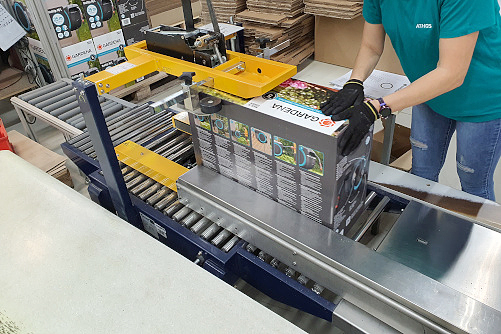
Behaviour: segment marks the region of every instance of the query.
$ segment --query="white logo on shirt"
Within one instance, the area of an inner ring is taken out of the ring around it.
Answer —
[[[432,28],[432,24],[417,24],[416,27],[416,29],[430,29]]]

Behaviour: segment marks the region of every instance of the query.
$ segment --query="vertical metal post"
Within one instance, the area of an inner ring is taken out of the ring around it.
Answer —
[[[194,21],[192,9],[191,0],[182,0],[182,5],[185,23],[186,29],[187,31],[194,29]]]
[[[390,161],[392,146],[395,127],[396,115],[390,114],[385,121],[384,128],[384,132],[383,149],[380,162],[385,165],[389,165]]]
[[[27,136],[31,139],[37,142],[39,142],[37,137],[31,126],[27,120],[27,119],[26,115],[24,111],[14,104],[14,108],[17,113],[23,127],[26,132]]]
[[[118,216],[127,221],[136,227],[142,229],[142,225],[137,210],[133,206],[122,175],[111,138],[101,109],[95,84],[88,81],[79,79],[73,82],[73,86],[76,90],[77,99],[82,113],[93,145],[95,150],[114,206]]]

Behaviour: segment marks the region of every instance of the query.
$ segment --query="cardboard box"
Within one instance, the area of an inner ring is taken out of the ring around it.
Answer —
[[[345,122],[334,122],[319,112],[318,107],[331,93],[330,89],[294,80],[288,81],[267,94],[249,101],[234,100],[230,102],[223,101],[222,110],[209,116],[195,116],[190,113],[191,130],[197,163],[205,166],[254,190],[300,213],[317,222],[344,233],[351,227],[351,223],[355,222],[362,210],[366,194],[367,173],[369,165],[368,160],[371,147],[371,133],[369,133],[354,152],[345,158],[337,151],[337,143],[345,128]],[[300,99],[301,95],[308,100]]]
[[[182,7],[179,7],[172,9],[156,14],[149,14],[149,21],[152,27],[156,27],[161,24],[168,25],[173,25],[181,23],[179,22],[184,22],[184,16],[183,12]],[[192,7],[193,17],[200,17],[202,11],[202,7],[200,2],[192,2]]]
[[[352,20],[337,19],[320,16],[316,16],[315,31],[315,60],[349,68],[353,68],[355,61],[361,42],[364,23],[363,16]],[[383,54],[376,68],[380,70],[394,73],[404,75],[403,71],[398,58],[391,44],[389,37],[387,35]]]
[[[73,183],[67,167],[65,165],[67,158],[49,150],[36,142],[24,136],[16,131],[10,131],[8,134],[14,148],[16,154],[39,169],[61,181],[71,187],[73,187]]]
[[[134,25],[148,20],[144,0],[116,0],[117,8],[118,6],[118,11],[121,22],[122,28],[130,25]]]
[[[410,129],[402,125],[396,124],[394,133],[391,153],[390,158],[390,166],[405,171],[410,171],[412,167],[412,153],[410,139]],[[384,129],[374,134],[371,155],[371,160],[378,162],[380,162],[383,149]]]
[[[145,35],[144,32],[150,28],[149,23],[146,21],[130,26],[124,27],[123,29],[123,33],[126,45],[128,46],[136,43],[145,39]]]

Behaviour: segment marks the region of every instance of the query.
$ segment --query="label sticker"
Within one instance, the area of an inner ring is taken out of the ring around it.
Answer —
[[[140,211],[140,217],[143,223],[143,226],[146,231],[153,236],[158,239],[159,238],[156,226],[154,225],[157,225],[153,222],[154,221],[142,213]]]
[[[165,228],[164,228],[158,224],[156,223],[154,224],[158,233],[159,234],[165,238],[167,238],[166,232]]]
[[[133,68],[137,66],[128,62],[123,62],[125,63],[122,63],[113,67],[106,69],[105,71],[115,75],[121,73],[125,71]]]

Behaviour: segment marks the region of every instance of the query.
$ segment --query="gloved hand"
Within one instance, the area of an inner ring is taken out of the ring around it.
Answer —
[[[379,118],[379,114],[374,106],[368,101],[367,101],[359,105],[351,107],[331,117],[333,121],[338,121],[348,119],[349,123],[348,127],[343,134],[338,144],[338,148],[343,156],[347,156],[356,149],[369,130],[372,124]]]
[[[322,113],[328,116],[335,115],[343,111],[352,106],[362,104],[364,97],[364,89],[363,82],[356,79],[352,79],[347,81],[341,90],[333,94],[331,98],[321,106]]]

